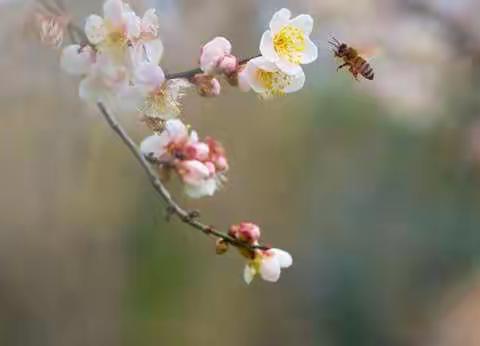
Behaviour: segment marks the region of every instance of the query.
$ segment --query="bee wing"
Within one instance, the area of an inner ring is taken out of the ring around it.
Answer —
[[[367,60],[372,60],[377,58],[383,55],[383,50],[378,46],[371,45],[369,46],[359,46],[357,49],[358,54]]]

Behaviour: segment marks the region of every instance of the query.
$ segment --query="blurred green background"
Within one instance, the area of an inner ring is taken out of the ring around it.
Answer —
[[[301,92],[270,102],[262,102],[252,94],[243,94],[225,84],[221,97],[207,100],[192,94],[185,99],[183,118],[203,135],[213,135],[225,144],[231,165],[228,184],[215,197],[188,201],[177,184],[169,185],[184,207],[201,209],[204,220],[223,228],[247,219],[261,224],[265,241],[293,253],[294,264],[275,285],[257,279],[248,287],[242,280],[243,260],[233,251],[219,258],[211,241],[176,220],[165,223],[164,205],[151,188],[141,168],[95,110],[77,98],[77,80],[62,73],[58,65],[59,51],[46,49],[32,38],[31,2],[0,1],[0,70],[2,77],[0,100],[0,344],[10,346],[103,345],[323,345],[327,346],[366,345],[480,345],[480,189],[480,5],[479,1],[329,0],[266,1],[254,0],[158,0],[133,3],[136,9],[157,8],[166,51],[161,66],[170,73],[195,67],[200,45],[215,36],[224,35],[232,41],[235,55],[253,56],[271,15],[280,7],[289,7],[294,14],[309,13],[317,20],[312,36],[321,49],[318,61],[305,67],[308,82]],[[327,49],[326,41],[331,34],[350,44],[379,46],[380,54],[371,61],[376,73],[376,81],[356,83],[347,73],[335,73],[336,63]],[[66,3],[77,23],[88,14],[101,12],[101,1],[70,1]],[[147,133],[137,116],[121,116],[122,122],[139,142]]]

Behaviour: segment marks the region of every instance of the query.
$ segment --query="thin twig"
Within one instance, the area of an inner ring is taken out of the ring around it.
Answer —
[[[266,250],[270,247],[258,245],[250,245],[238,240],[226,233],[217,230],[213,227],[205,224],[196,219],[197,213],[188,211],[184,209],[175,202],[166,188],[161,181],[158,175],[151,165],[138,149],[136,144],[129,136],[113,115],[111,115],[103,104],[99,102],[97,105],[104,118],[112,129],[121,139],[140,164],[146,173],[152,185],[157,192],[167,204],[167,210],[170,215],[176,215],[183,222],[187,224],[209,236],[214,236],[222,239],[226,242],[235,246],[251,250],[258,249]]]
[[[166,79],[175,79],[180,78],[189,80],[197,74],[204,72],[199,68],[196,68],[194,69],[193,69],[181,72],[169,74],[166,74]],[[239,65],[242,65],[246,63],[250,60],[254,58],[260,56],[258,55],[256,56],[255,56],[243,59],[238,62]]]

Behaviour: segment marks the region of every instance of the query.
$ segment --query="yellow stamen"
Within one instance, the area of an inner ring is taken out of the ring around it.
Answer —
[[[302,53],[305,49],[305,37],[304,32],[300,29],[292,25],[286,25],[274,36],[273,40],[274,48],[278,55],[285,57],[288,61],[292,63],[299,64],[301,60]]]
[[[288,87],[291,84],[293,77],[286,74],[280,71],[266,71],[259,68],[256,73],[257,74],[257,78],[263,85],[265,89],[265,93],[264,97],[280,96],[284,94],[284,89]]]

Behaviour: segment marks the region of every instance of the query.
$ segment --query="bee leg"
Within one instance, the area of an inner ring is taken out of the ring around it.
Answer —
[[[337,71],[338,71],[343,68],[351,64],[347,63],[343,63],[343,64],[337,67]]]

